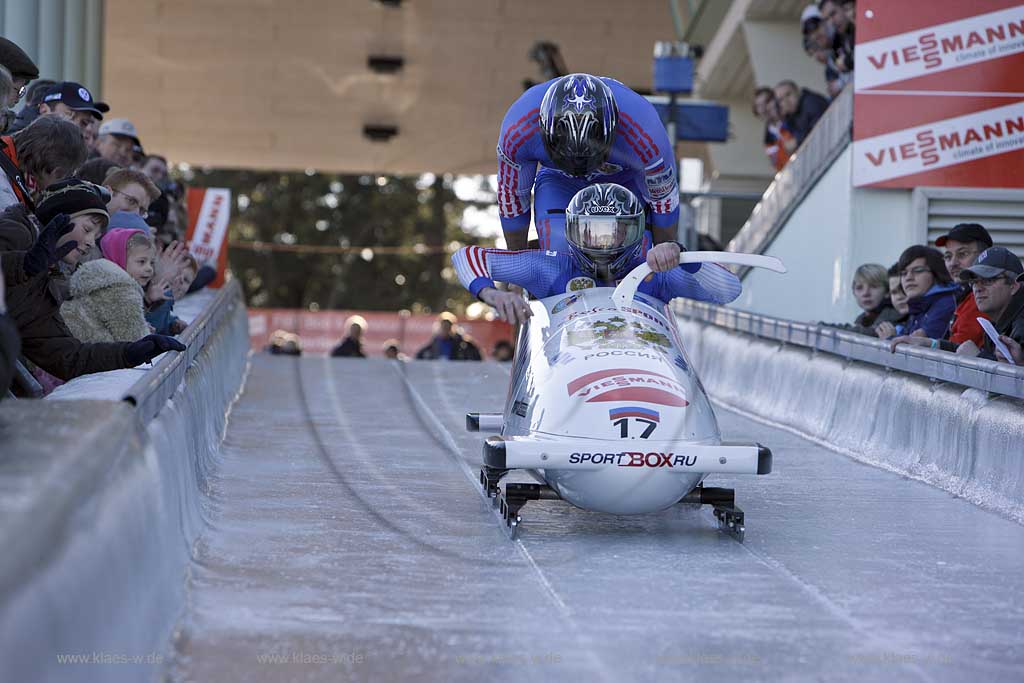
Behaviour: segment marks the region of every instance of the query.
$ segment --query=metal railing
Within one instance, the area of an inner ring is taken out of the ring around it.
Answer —
[[[877,366],[1017,398],[1024,398],[1024,368],[982,359],[964,357],[951,353],[902,344],[892,353],[888,342],[819,325],[775,318],[684,299],[676,299],[674,309],[678,315],[726,329],[758,337],[809,348]]]
[[[228,281],[210,305],[196,318],[189,325],[178,338],[187,347],[184,352],[164,354],[160,361],[140,379],[128,389],[122,400],[133,404],[144,424],[152,420],[171,397],[184,379],[187,371],[206,344],[218,332],[222,322],[240,306],[245,306],[238,280]]]
[[[727,247],[730,251],[759,254],[764,252],[777,236],[788,219],[822,176],[850,142],[853,117],[853,87],[846,87],[834,100],[797,151],[768,187],[747,221]],[[750,268],[740,268],[737,273],[742,278]]]

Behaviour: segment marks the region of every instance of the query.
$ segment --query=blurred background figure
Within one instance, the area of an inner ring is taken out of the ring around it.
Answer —
[[[399,360],[404,361],[409,360],[407,356],[401,352],[398,340],[394,339],[388,339],[383,343],[382,348],[383,354],[385,358],[393,360]]]
[[[295,334],[282,330],[277,330],[271,335],[270,342],[265,350],[272,355],[283,355],[300,356],[302,355],[300,338]]]
[[[431,341],[417,352],[416,358],[423,360],[436,360],[440,359],[455,360],[469,360],[478,361],[482,359],[478,348],[469,340],[455,330],[457,319],[451,312],[443,311],[437,318],[435,334]]]
[[[500,340],[494,344],[491,354],[491,358],[496,361],[501,362],[507,362],[512,360],[514,355],[514,347],[508,340]]]
[[[357,315],[353,315],[346,320],[345,326],[348,332],[339,345],[334,348],[331,353],[331,357],[354,357],[365,358],[361,342],[362,337],[368,326],[366,320],[361,316]]]

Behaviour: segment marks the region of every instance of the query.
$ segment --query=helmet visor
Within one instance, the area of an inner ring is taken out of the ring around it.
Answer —
[[[643,213],[629,216],[597,215],[567,215],[566,234],[568,241],[589,256],[599,259],[614,257],[641,240],[645,229]]]

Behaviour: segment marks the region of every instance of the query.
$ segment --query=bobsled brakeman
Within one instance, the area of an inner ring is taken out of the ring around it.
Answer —
[[[662,510],[679,503],[712,505],[720,528],[742,541],[745,520],[731,489],[703,487],[707,474],[768,474],[773,460],[769,449],[757,443],[723,443],[712,407],[685,353],[668,301],[679,295],[723,304],[739,295],[739,281],[717,263],[736,263],[786,272],[782,263],[771,257],[719,252],[680,252],[678,245],[659,245],[645,261],[643,253],[643,208],[628,189],[605,183],[583,189],[566,210],[569,254],[538,251],[507,252],[467,246],[452,257],[461,281],[482,300],[495,306],[504,317],[520,324],[509,390],[503,414],[468,413],[467,430],[494,433],[485,440],[480,482],[513,539],[518,534],[521,508],[530,500],[561,499],[583,509],[618,514],[640,514]],[[494,279],[519,285],[540,299],[529,302],[494,287]],[[529,473],[538,483],[502,483],[503,476],[516,469]],[[679,265],[664,264],[667,253]]]

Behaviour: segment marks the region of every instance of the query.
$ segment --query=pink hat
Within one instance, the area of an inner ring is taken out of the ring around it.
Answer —
[[[115,228],[110,230],[101,238],[100,245],[101,251],[104,257],[126,270],[127,256],[127,243],[133,234],[141,234],[146,235],[144,231],[136,229]]]

